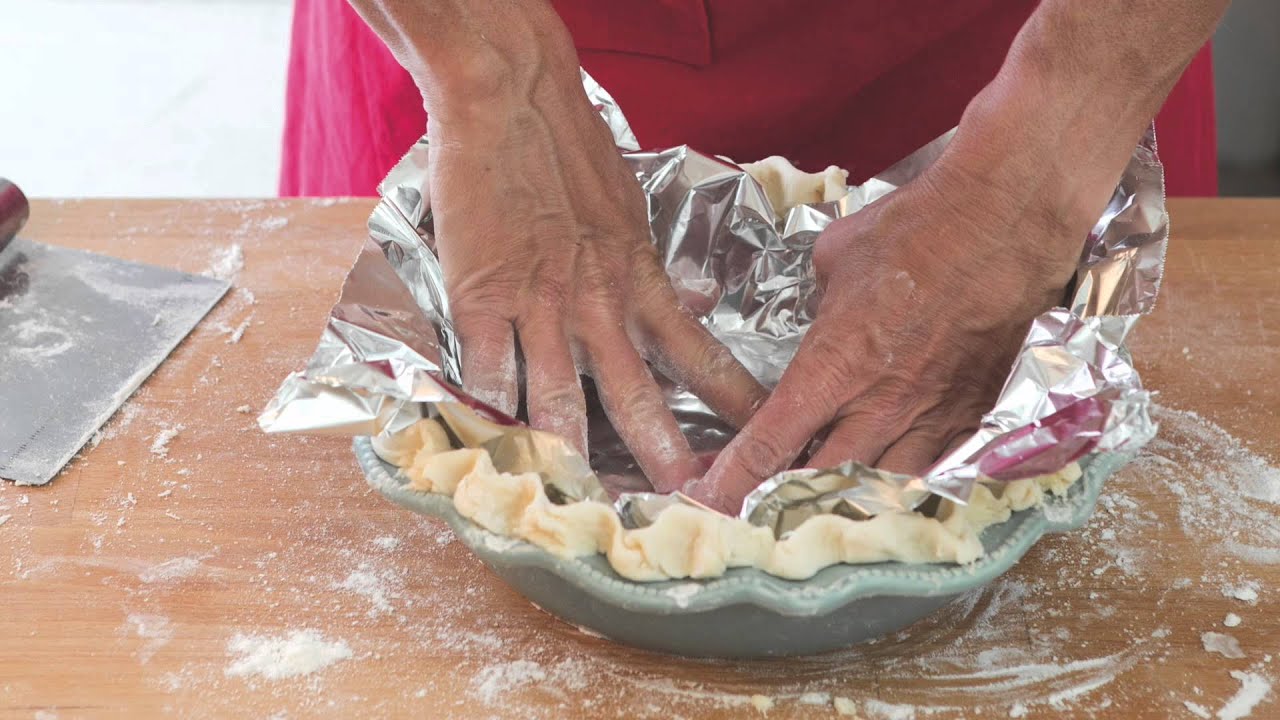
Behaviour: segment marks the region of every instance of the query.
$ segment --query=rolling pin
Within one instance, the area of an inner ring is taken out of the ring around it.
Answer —
[[[29,205],[26,197],[18,187],[4,178],[0,178],[0,252],[8,245],[25,223],[29,216]]]

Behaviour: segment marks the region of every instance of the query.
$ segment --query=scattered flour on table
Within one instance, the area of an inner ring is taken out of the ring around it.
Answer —
[[[1246,657],[1236,638],[1230,635],[1214,632],[1204,632],[1201,636],[1202,644],[1206,652],[1217,653],[1229,659],[1238,659]]]
[[[142,582],[150,584],[155,583],[162,583],[183,578],[194,574],[201,566],[202,557],[189,556],[174,558],[146,569],[139,573],[139,577]]]
[[[367,614],[372,617],[389,612],[393,609],[390,599],[397,593],[394,587],[398,583],[398,579],[386,571],[380,572],[369,563],[362,563],[356,570],[351,572],[342,582],[335,585],[335,589],[345,590],[364,597],[370,602],[371,606]]]
[[[864,703],[864,709],[871,717],[884,720],[915,720],[917,713],[917,706],[885,702],[871,698]]]
[[[1241,687],[1233,697],[1215,714],[1219,720],[1238,720],[1249,716],[1257,705],[1271,693],[1272,687],[1268,679],[1254,672],[1231,671],[1230,675],[1241,683]]]
[[[240,342],[248,328],[251,324],[253,319],[253,313],[250,313],[238,326],[228,332],[228,337],[225,344],[235,344]]]
[[[834,707],[839,715],[846,716],[857,716],[857,704],[848,698],[838,696],[833,698]]]
[[[273,216],[264,219],[258,223],[258,227],[265,231],[273,231],[281,229],[289,225],[289,218],[281,216]]]
[[[1179,520],[1188,537],[1204,539],[1203,546],[1214,553],[1257,564],[1280,564],[1280,523],[1275,522],[1280,509],[1280,469],[1265,458],[1251,451],[1239,440],[1214,423],[1193,412],[1158,408],[1155,415],[1161,426],[1160,434],[1150,445],[1141,462],[1151,465],[1165,485],[1179,500]]]
[[[119,408],[103,429],[101,439],[107,440],[112,439],[119,435],[123,430],[127,429],[142,411],[142,407],[139,403],[130,402]]]
[[[181,433],[186,428],[181,424],[164,424],[160,432],[155,435],[149,448],[149,452],[154,456],[162,458],[167,458],[169,451],[169,443]]]
[[[6,522],[10,520],[12,516],[11,514],[0,515],[0,526],[3,526]]]
[[[132,613],[127,616],[123,631],[126,636],[133,635],[145,641],[136,653],[141,664],[146,664],[160,648],[167,644],[173,638],[174,628],[169,618],[163,615],[140,613]]]
[[[400,546],[401,540],[394,536],[381,536],[373,539],[372,543],[382,550],[389,551],[394,550]]]
[[[225,674],[229,676],[260,677],[270,680],[275,680],[307,675],[352,657],[352,651],[344,640],[327,640],[315,629],[294,630],[288,636],[272,637],[256,635],[237,635],[228,642],[227,651],[238,657],[226,667]]]
[[[1251,605],[1256,605],[1259,598],[1258,589],[1258,584],[1255,582],[1248,582],[1238,585],[1227,585],[1222,588],[1222,592],[1224,596],[1245,602]]]
[[[288,217],[281,215],[272,215],[262,218],[246,216],[236,228],[230,231],[230,236],[247,239],[253,239],[260,238],[264,235],[281,229],[289,225],[290,221]],[[254,209],[264,209],[262,208],[250,208]]]
[[[820,706],[825,706],[830,704],[831,700],[831,694],[822,692],[810,692],[802,694],[798,699],[798,702],[803,705]]]
[[[1207,720],[1213,716],[1210,710],[1204,706],[1189,700],[1188,700],[1183,703],[1187,710],[1197,717]]]
[[[484,703],[492,703],[500,699],[510,690],[527,685],[544,682],[547,678],[547,673],[539,663],[527,660],[518,660],[488,666],[476,674],[472,682],[472,693]]]
[[[1242,620],[1238,614],[1228,612],[1223,621],[1223,625],[1227,627],[1236,627],[1240,625]]]
[[[202,273],[226,281],[234,280],[244,267],[244,258],[242,246],[237,243],[225,248],[218,248],[210,262]]]

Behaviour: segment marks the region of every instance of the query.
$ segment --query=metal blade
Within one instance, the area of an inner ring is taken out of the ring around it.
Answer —
[[[219,300],[229,287],[227,282],[15,238],[0,253],[0,477],[25,485],[47,484]]]

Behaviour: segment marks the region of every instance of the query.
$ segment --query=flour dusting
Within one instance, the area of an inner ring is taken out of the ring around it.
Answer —
[[[174,634],[174,628],[169,618],[163,615],[142,613],[132,613],[127,616],[123,632],[126,636],[132,635],[145,641],[137,651],[137,656],[140,663],[146,665],[159,649],[169,643]]]
[[[864,709],[870,717],[879,720],[914,720],[917,715],[915,706],[885,702],[875,699],[869,699],[864,704]]]
[[[162,425],[161,431],[155,435],[148,451],[154,456],[162,458],[167,458],[169,451],[169,443],[181,433],[185,428],[183,424],[174,424],[170,425]]]
[[[1204,706],[1189,700],[1183,702],[1185,708],[1195,716],[1207,720],[1213,716],[1210,710]]]
[[[1219,426],[1193,412],[1159,408],[1156,414],[1162,431],[1150,445],[1142,460],[1153,467],[1164,484],[1179,500],[1179,520],[1188,537],[1203,538],[1203,546],[1212,553],[1258,564],[1280,564],[1280,524],[1275,521],[1280,508],[1280,470],[1265,458],[1253,452]]]
[[[1205,651],[1219,654],[1226,658],[1233,659],[1245,658],[1246,654],[1242,650],[1237,639],[1231,635],[1214,632],[1204,632],[1201,636],[1202,644]]]
[[[397,579],[385,572],[379,572],[369,563],[362,563],[357,570],[353,571],[340,583],[335,585],[335,589],[347,590],[367,599],[371,606],[367,614],[372,617],[389,612],[393,609],[390,599],[395,593],[392,586],[397,583]]]
[[[1222,590],[1224,596],[1245,602],[1251,605],[1256,605],[1259,598],[1257,583],[1252,581],[1237,585],[1228,585],[1223,587]]]
[[[238,656],[225,670],[227,676],[260,677],[270,680],[275,680],[307,675],[352,657],[352,651],[344,640],[326,640],[317,630],[303,629],[282,637],[271,637],[255,635],[237,635],[230,640],[227,647],[228,653]]]
[[[140,580],[144,583],[162,583],[183,578],[194,574],[201,566],[201,557],[178,557],[155,565],[139,573]]]
[[[208,266],[204,269],[203,273],[222,280],[233,281],[244,268],[244,257],[241,245],[237,243],[225,248],[219,248],[215,253]]]
[[[800,704],[814,706],[825,706],[831,704],[831,694],[823,692],[809,692],[801,695],[797,700]]]
[[[547,673],[538,663],[528,660],[518,660],[489,666],[476,675],[472,683],[472,691],[482,702],[493,703],[511,690],[522,686],[547,680]]]
[[[1217,713],[1218,720],[1238,720],[1249,716],[1257,705],[1270,694],[1272,687],[1268,679],[1254,672],[1231,671],[1230,675],[1241,683],[1241,687],[1237,692]]]
[[[251,323],[253,318],[253,312],[238,325],[229,331],[227,340],[224,342],[227,344],[236,344],[240,342]]]

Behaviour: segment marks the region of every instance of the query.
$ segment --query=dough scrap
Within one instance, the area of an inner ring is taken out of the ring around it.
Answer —
[[[849,191],[847,183],[849,172],[836,166],[830,166],[818,173],[807,173],[795,167],[785,157],[771,156],[756,162],[743,164],[739,166],[758,182],[764,190],[776,214],[783,218],[793,208],[799,205],[835,201],[844,197]]]
[[[444,427],[437,422],[417,422],[402,431],[389,435],[377,436],[372,439],[372,446],[376,455],[385,461],[399,467],[406,467],[411,464],[416,454],[422,450],[430,450],[432,455],[450,449],[450,442]]]
[[[804,580],[830,565],[896,561],[906,563],[971,563],[984,553],[979,534],[988,526],[1008,520],[1011,513],[1040,503],[1046,493],[1063,494],[1082,474],[1075,463],[1057,474],[991,487],[976,485],[966,506],[944,501],[935,518],[916,513],[886,513],[861,522],[833,514],[811,517],[781,539],[775,539],[770,529],[688,505],[674,505],[663,511],[649,527],[624,529],[612,505],[589,499],[558,506],[548,499],[541,476],[537,472],[506,473],[497,471],[486,449],[450,449],[448,435],[436,420],[424,419],[400,433],[373,443],[377,455],[401,468],[413,490],[451,495],[459,513],[489,531],[529,542],[559,556],[571,558],[603,553],[620,576],[636,581],[718,577],[731,567],[755,567],[784,579]]]

